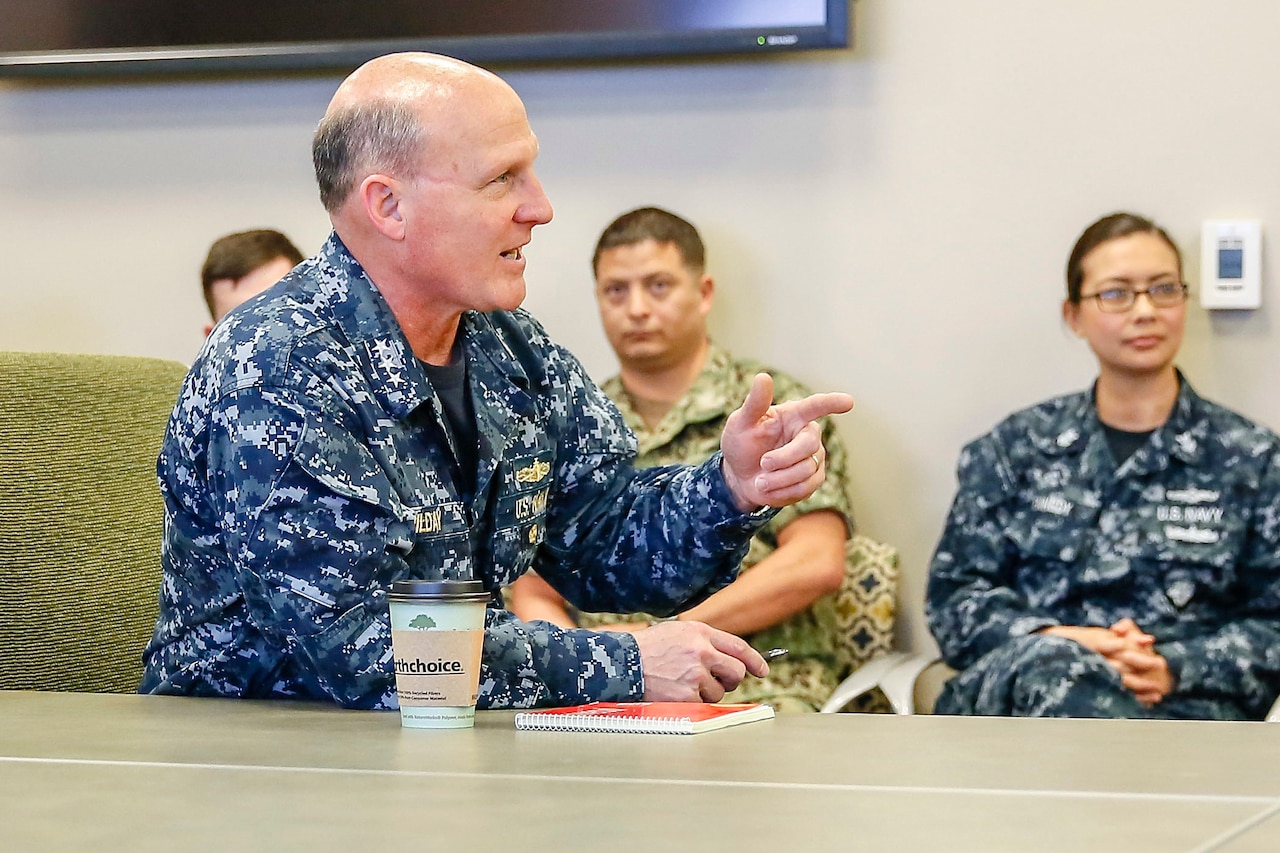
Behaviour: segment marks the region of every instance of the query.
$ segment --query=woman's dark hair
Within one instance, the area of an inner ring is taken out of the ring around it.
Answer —
[[[1173,251],[1177,259],[1180,275],[1182,267],[1182,258],[1179,249],[1164,229],[1145,217],[1127,212],[1117,212],[1101,218],[1087,227],[1077,240],[1070,254],[1066,267],[1067,299],[1072,304],[1080,304],[1083,275],[1082,262],[1087,255],[1101,244],[1137,233],[1153,234],[1165,242]]]

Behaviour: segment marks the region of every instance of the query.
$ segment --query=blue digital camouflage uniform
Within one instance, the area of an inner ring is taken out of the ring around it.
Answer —
[[[959,488],[931,568],[926,609],[929,625],[947,663],[961,672],[947,684],[936,705],[939,713],[1219,719],[1261,719],[1280,690],[1280,442],[1275,434],[1222,407],[1201,399],[1180,376],[1181,390],[1170,418],[1117,470],[1089,392],[1060,397],[1017,413],[962,450],[958,470]],[[1105,659],[1074,641],[1032,633],[1057,624],[1108,627],[1126,616],[1156,639],[1155,650],[1166,658],[1175,679],[1174,692],[1148,710],[1140,704]]]
[[[644,692],[638,653],[632,636],[522,623],[500,608],[499,588],[533,566],[579,600],[599,608],[651,609],[669,613],[730,583],[752,533],[773,514],[737,512],[715,458],[696,468],[633,469],[635,441],[616,410],[571,354],[554,344],[526,312],[464,313],[459,332],[480,437],[476,497],[462,502],[450,473],[456,468],[438,399],[383,298],[336,236],[279,285],[236,311],[215,329],[182,388],[157,464],[166,510],[160,618],[145,655],[144,692],[331,700],[352,708],[396,708],[385,592],[400,578],[479,577],[494,594],[486,625],[479,708],[515,707],[640,698]]]
[[[793,377],[749,359],[732,358],[725,349],[712,345],[703,369],[687,392],[651,431],[634,409],[619,377],[613,377],[600,386],[616,404],[640,443],[636,464],[642,466],[700,463],[717,452],[727,416],[745,399],[756,374],[767,371],[774,379],[774,399],[781,401],[802,399],[812,392]],[[780,710],[817,711],[841,680],[834,653],[834,636],[838,628],[833,602],[828,598],[776,625],[746,637],[757,649],[788,648],[788,657],[770,664],[770,676],[746,679],[724,701],[767,701]],[[808,499],[784,509],[754,537],[741,569],[744,573],[776,550],[778,533],[800,515],[827,509],[843,516],[852,533],[852,512],[846,489],[847,454],[831,417],[822,420],[827,473],[825,483]],[[586,627],[654,619],[649,613],[580,613],[579,624]]]

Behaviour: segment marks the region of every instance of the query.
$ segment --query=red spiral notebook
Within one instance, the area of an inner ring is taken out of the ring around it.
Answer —
[[[713,704],[670,702],[635,702],[631,703],[596,702],[575,706],[517,713],[514,727],[525,730],[659,734],[693,734],[774,717],[774,709],[770,705],[755,703],[729,704]]]

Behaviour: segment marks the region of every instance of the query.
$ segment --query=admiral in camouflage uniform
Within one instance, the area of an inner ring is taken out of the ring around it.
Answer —
[[[626,423],[636,435],[640,446],[636,464],[642,467],[702,463],[717,452],[726,418],[746,395],[756,374],[764,371],[773,377],[776,401],[800,399],[812,393],[796,379],[747,359],[732,358],[724,349],[711,344],[703,369],[687,392],[651,432],[633,408],[619,376],[613,377],[601,386],[619,408]],[[832,640],[838,629],[830,595],[807,609],[774,626],[744,638],[758,649],[787,648],[788,656],[771,663],[768,677],[746,679],[723,700],[728,702],[767,701],[780,710],[818,710],[840,681]],[[852,510],[845,490],[847,453],[830,417],[822,422],[827,471],[826,481],[812,496],[779,512],[752,540],[741,569],[744,573],[777,549],[777,533],[801,515],[822,510],[833,510],[846,519],[852,533]],[[577,620],[584,627],[655,620],[649,612],[628,614],[581,612]]]
[[[455,480],[456,458],[439,399],[385,300],[335,234],[320,251],[266,295],[246,304],[215,329],[184,384],[159,457],[158,472],[166,507],[161,615],[145,656],[143,692],[330,700],[352,708],[396,708],[386,595],[392,581],[403,578],[479,578],[495,593],[486,621],[479,708],[517,707],[642,698],[640,658],[632,635],[522,623],[500,608],[499,588],[532,567],[587,607],[669,613],[730,583],[750,537],[774,512],[738,512],[714,456],[697,468],[633,470],[635,441],[618,412],[571,354],[553,343],[524,311],[463,314],[458,334],[480,441],[474,498],[465,501]]]
[[[928,588],[927,619],[947,663],[961,672],[947,684],[936,705],[939,713],[1224,719],[1261,719],[1280,690],[1280,445],[1274,433],[1198,396],[1179,374],[1180,389],[1171,417],[1117,469],[1090,392],[1064,396],[1017,413],[963,450],[958,467],[959,489],[933,562]],[[1053,625],[1109,626],[1128,616],[1156,640],[1155,651],[1168,660],[1174,691],[1149,708],[1140,703],[1106,659],[1072,640],[1033,633]]]

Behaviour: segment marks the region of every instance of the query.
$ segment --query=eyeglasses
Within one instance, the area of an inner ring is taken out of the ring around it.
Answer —
[[[1099,307],[1102,311],[1110,313],[1120,313],[1130,310],[1135,304],[1139,295],[1145,294],[1153,306],[1159,308],[1169,308],[1182,304],[1187,298],[1189,290],[1188,285],[1182,282],[1161,282],[1143,289],[1123,287],[1111,287],[1083,298],[1092,298],[1096,300]]]

